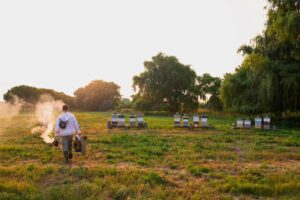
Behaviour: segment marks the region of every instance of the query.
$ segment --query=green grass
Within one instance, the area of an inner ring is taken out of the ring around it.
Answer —
[[[209,122],[213,125],[215,129],[199,130],[172,129],[173,117],[145,116],[149,128],[145,130],[138,130],[106,129],[106,120],[110,117],[110,113],[93,113],[77,112],[76,115],[81,125],[83,133],[87,135],[88,139],[87,156],[76,153],[71,165],[63,164],[63,156],[61,152],[61,147],[55,148],[44,144],[38,134],[29,132],[36,124],[33,113],[21,114],[13,119],[18,126],[5,126],[0,132],[0,199],[126,199],[254,199],[300,199],[300,131],[296,129],[281,129],[274,131],[244,130],[235,130],[230,127],[235,118],[218,116],[209,118]]]

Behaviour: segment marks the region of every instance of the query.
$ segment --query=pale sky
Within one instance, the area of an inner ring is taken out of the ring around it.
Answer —
[[[144,70],[143,62],[160,52],[175,56],[184,64],[189,64],[200,75],[207,72],[215,76],[221,77],[227,72],[232,72],[242,62],[242,56],[236,53],[238,48],[243,44],[247,43],[264,29],[264,24],[266,19],[265,0],[124,0],[72,1],[56,0],[47,1],[41,0],[19,0],[1,0],[0,5],[0,101],[5,92],[11,87],[24,84],[32,86],[54,89],[70,95],[78,88],[84,86],[93,80],[98,79],[114,82],[121,86],[121,94],[125,97],[129,97],[132,93],[132,77],[138,74]]]

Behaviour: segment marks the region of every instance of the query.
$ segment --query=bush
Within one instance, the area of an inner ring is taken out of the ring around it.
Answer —
[[[134,109],[141,111],[146,111],[151,109],[152,105],[153,104],[149,101],[141,98],[139,98],[135,100],[133,105]]]

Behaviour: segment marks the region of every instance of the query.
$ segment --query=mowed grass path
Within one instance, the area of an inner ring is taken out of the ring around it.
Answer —
[[[9,127],[2,128],[0,138],[0,199],[92,199],[237,199],[300,199],[300,131],[283,129],[275,131],[233,130],[230,126],[234,119],[222,117],[213,117],[208,120],[216,127],[212,130],[174,130],[171,126],[173,122],[173,117],[146,117],[149,128],[145,130],[106,130],[106,120],[110,117],[110,113],[75,113],[82,127],[82,132],[88,136],[88,148],[86,157],[76,153],[71,164],[63,164],[63,156],[61,152],[61,147],[55,148],[43,143],[39,135],[29,132],[37,123],[33,120],[33,114],[22,114],[14,118]]]

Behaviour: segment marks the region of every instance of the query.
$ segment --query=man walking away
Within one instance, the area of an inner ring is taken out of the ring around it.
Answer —
[[[73,156],[72,151],[72,140],[73,134],[80,134],[80,128],[75,116],[71,113],[69,111],[69,106],[64,104],[62,108],[63,112],[56,121],[55,130],[56,137],[61,137],[62,139],[63,153],[65,158],[65,162],[68,163],[70,158],[71,160]]]

